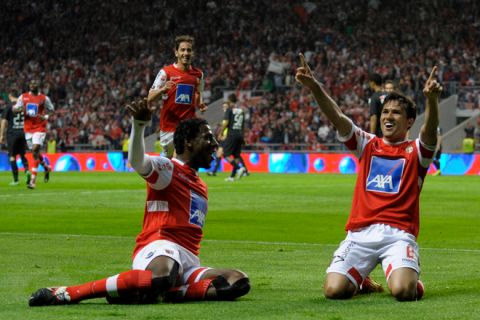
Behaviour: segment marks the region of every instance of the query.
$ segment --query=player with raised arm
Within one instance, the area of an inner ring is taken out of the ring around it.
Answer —
[[[206,121],[198,118],[185,120],[178,125],[174,136],[176,155],[173,159],[158,156],[152,157],[145,154],[144,137],[145,126],[150,121],[153,108],[148,107],[146,99],[126,106],[134,118],[132,128],[129,149],[129,160],[133,168],[147,183],[147,194],[142,231],[137,237],[133,257],[132,270],[103,279],[76,286],[40,289],[30,296],[29,306],[57,305],[75,303],[86,299],[106,297],[108,302],[125,304],[136,303],[154,303],[160,300],[172,302],[211,300],[233,300],[248,293],[250,286],[248,277],[241,271],[230,269],[217,269],[201,266],[198,256],[207,210],[207,187],[198,174],[198,168],[208,168],[218,145]]]
[[[150,104],[160,99],[164,100],[160,115],[160,142],[167,157],[171,158],[174,152],[173,139],[173,135],[176,127],[180,121],[196,117],[195,111],[197,107],[202,113],[206,111],[207,107],[203,102],[203,89],[204,85],[203,74],[201,70],[192,66],[192,60],[194,56],[194,37],[187,35],[183,35],[175,38],[175,46],[174,50],[176,62],[161,69],[157,75],[148,95],[148,103]]]
[[[437,141],[437,129],[439,121],[438,108],[438,99],[443,87],[435,80],[436,66],[432,71],[423,90],[426,100],[425,120],[418,139],[407,141],[407,132],[414,122],[416,115],[415,105],[410,99],[398,93],[391,93],[385,98],[380,120],[383,139],[360,129],[346,116],[314,77],[303,56],[300,54],[301,66],[297,69],[296,80],[311,90],[321,109],[337,129],[339,138],[359,159],[359,169],[349,218],[346,226],[347,236],[335,253],[327,272],[324,288],[325,297],[333,299],[346,299],[352,297],[357,291],[362,281],[375,267],[378,263],[382,264],[390,292],[398,301],[409,301],[421,299],[424,289],[420,279],[419,252],[416,240],[419,232],[419,197],[426,174],[433,157]]]
[[[13,181],[9,184],[16,187],[19,183],[18,174],[18,169],[16,160],[16,156],[19,155],[25,171],[26,177],[26,184],[29,186],[31,175],[27,158],[25,157],[26,151],[26,143],[24,129],[24,115],[22,112],[14,113],[12,105],[9,105],[4,111],[1,119],[0,128],[0,144],[7,143],[9,159],[13,176]],[[11,102],[15,103],[18,95],[10,96]],[[6,139],[4,138],[6,133]]]
[[[39,92],[39,86],[40,84],[38,80],[31,80],[29,84],[30,91],[21,95],[13,108],[13,113],[19,113],[23,112],[24,116],[24,128],[26,141],[29,148],[32,152],[34,161],[31,172],[32,172],[30,183],[28,185],[29,189],[34,189],[36,186],[36,182],[38,167],[41,164],[45,170],[44,182],[48,182],[51,170],[50,166],[45,161],[41,153],[41,149],[45,140],[47,127],[47,122],[50,114],[54,112],[54,107],[49,97]]]

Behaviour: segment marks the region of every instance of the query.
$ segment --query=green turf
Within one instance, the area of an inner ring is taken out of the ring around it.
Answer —
[[[129,269],[135,236],[140,231],[145,195],[144,183],[137,175],[125,173],[54,173],[50,183],[39,182],[36,191],[28,190],[23,186],[9,187],[10,173],[2,171],[0,178],[0,319],[294,319],[480,319],[477,312],[480,283],[479,191],[480,177],[427,177],[421,203],[421,228],[419,240],[424,283],[427,293],[422,301],[410,303],[398,303],[386,293],[355,297],[348,301],[329,301],[322,296],[322,284],[326,267],[336,246],[344,237],[343,227],[349,210],[355,176],[334,175],[278,175],[256,174],[234,183],[223,182],[224,176],[204,178],[209,186],[209,207],[201,256],[204,265],[237,268],[249,273],[253,291],[236,302],[211,302],[131,306],[107,305],[103,299],[82,302],[78,305],[59,307],[29,308],[26,303],[30,293],[40,287],[80,283],[108,276]],[[382,271],[378,267],[372,275],[384,283]]]

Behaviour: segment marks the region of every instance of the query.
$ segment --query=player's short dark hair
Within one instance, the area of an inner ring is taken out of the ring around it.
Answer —
[[[393,101],[397,101],[401,107],[403,107],[406,111],[407,115],[407,119],[413,118],[415,121],[417,115],[416,108],[416,104],[409,98],[403,94],[395,91],[393,91],[386,96],[383,102],[383,106],[385,106],[388,102]]]
[[[200,131],[201,126],[209,124],[205,119],[199,118],[192,118],[194,119],[189,119],[181,121],[177,126],[174,135],[174,142],[175,150],[177,154],[183,154],[185,150],[185,142],[193,140],[197,136]]]
[[[231,93],[228,97],[228,101],[232,103],[236,103],[237,101],[237,97],[235,93]]]
[[[381,86],[382,84],[382,78],[380,74],[376,73],[371,73],[369,76],[369,80],[370,82],[374,82],[377,86]]]
[[[178,50],[179,47],[181,42],[187,42],[191,43],[192,47],[194,46],[194,37],[189,35],[180,35],[175,38],[175,50]]]

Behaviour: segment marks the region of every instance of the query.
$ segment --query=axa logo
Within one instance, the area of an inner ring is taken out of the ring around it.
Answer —
[[[190,96],[186,94],[180,94],[177,99],[177,102],[180,103],[190,103]]]
[[[386,189],[386,187],[391,190],[392,188],[393,190],[393,185],[392,176],[390,175],[385,175],[387,176],[381,175],[376,175],[374,178],[367,183],[367,187],[372,184],[375,183],[375,187],[378,188],[382,189]]]
[[[194,89],[193,85],[185,84],[177,84],[177,86],[175,98],[175,103],[180,104],[192,104],[192,98],[194,94]]]
[[[370,169],[365,186],[367,191],[371,191],[385,193],[398,193],[401,185],[405,164],[405,158],[392,159],[376,156],[372,156],[370,163]]]

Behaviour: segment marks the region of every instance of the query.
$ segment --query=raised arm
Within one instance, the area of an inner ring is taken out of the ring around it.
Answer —
[[[352,131],[352,122],[341,110],[335,102],[326,92],[318,80],[314,78],[310,68],[306,62],[304,56],[300,52],[300,59],[301,65],[296,72],[296,80],[306,87],[310,89],[321,109],[336,128],[340,136],[346,136]]]
[[[133,119],[129,145],[128,158],[129,162],[136,172],[143,176],[148,175],[152,170],[152,162],[149,156],[145,154],[144,133],[145,127],[150,120],[154,109],[148,106],[147,99],[135,101],[125,107],[129,113],[130,113]]]
[[[436,146],[437,142],[437,128],[439,124],[439,113],[438,109],[439,103],[438,104],[439,97],[442,91],[441,85],[436,81],[435,76],[437,69],[436,65],[432,70],[432,71],[424,87],[423,92],[426,98],[425,121],[421,128],[420,135],[420,140],[425,144],[431,146]]]

